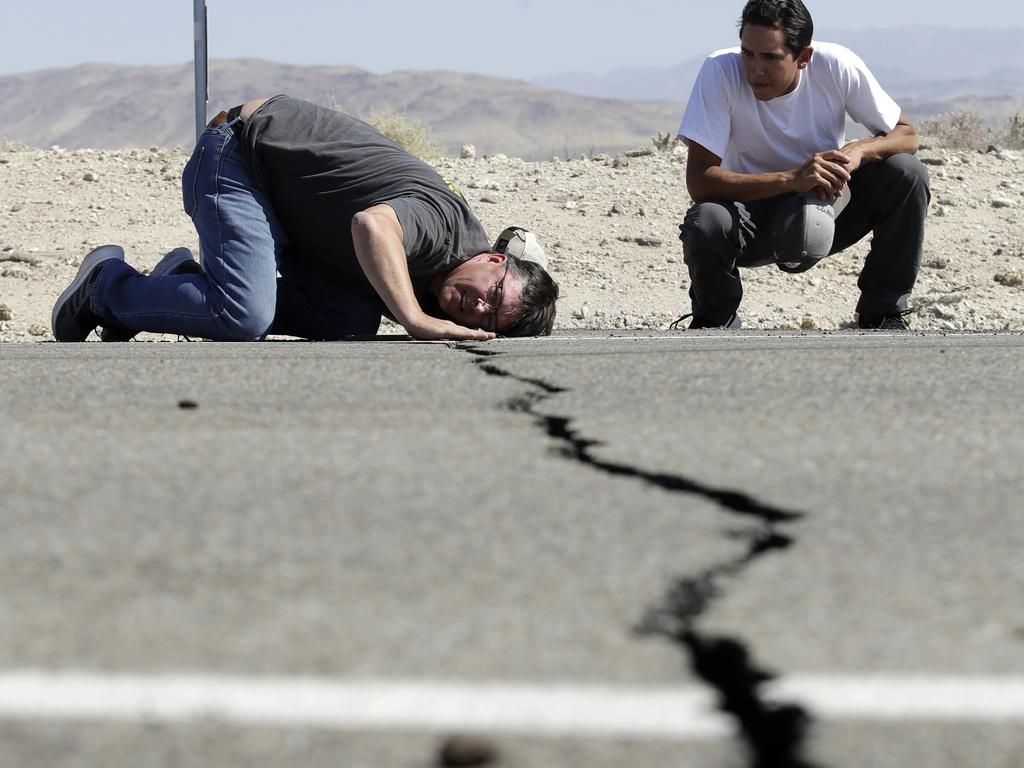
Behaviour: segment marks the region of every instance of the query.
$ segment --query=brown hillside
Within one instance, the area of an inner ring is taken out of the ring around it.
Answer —
[[[250,98],[284,92],[361,115],[385,107],[402,111],[432,127],[452,152],[470,142],[483,154],[503,153],[528,159],[546,159],[556,155],[617,151],[648,144],[656,133],[676,130],[683,105],[665,101],[628,101],[592,98],[546,89],[522,81],[448,72],[399,72],[377,75],[352,67],[300,67],[253,59],[212,61],[210,67],[210,114]],[[169,67],[136,67],[90,64],[67,69],[53,69],[0,78],[0,137],[37,146],[112,148],[191,145],[194,136],[192,64]]]

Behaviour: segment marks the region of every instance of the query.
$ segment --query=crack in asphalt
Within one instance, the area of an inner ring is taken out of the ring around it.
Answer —
[[[457,348],[475,356],[474,362],[486,375],[510,379],[528,385],[532,389],[506,403],[510,410],[529,416],[560,445],[559,452],[564,458],[616,477],[630,478],[671,492],[697,495],[713,501],[733,515],[757,520],[756,528],[730,532],[729,536],[747,542],[743,556],[692,575],[677,579],[659,605],[649,609],[634,631],[639,635],[665,637],[687,652],[692,671],[718,693],[720,709],[735,718],[750,756],[751,768],[816,768],[801,756],[813,718],[800,706],[763,700],[759,687],[775,675],[757,666],[747,645],[736,638],[703,634],[697,627],[700,618],[723,593],[722,580],[739,575],[761,557],[793,547],[794,540],[779,528],[799,521],[803,514],[771,506],[739,491],[716,488],[676,474],[653,472],[628,464],[595,458],[591,450],[602,442],[584,437],[572,425],[572,418],[540,413],[537,406],[552,396],[570,391],[541,379],[520,377],[489,362],[504,353],[461,345]]]

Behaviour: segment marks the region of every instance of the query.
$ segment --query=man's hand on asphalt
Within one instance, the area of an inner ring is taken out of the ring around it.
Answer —
[[[388,204],[379,204],[356,214],[352,220],[352,232],[357,258],[366,276],[391,313],[412,337],[423,340],[465,340],[484,341],[495,338],[495,333],[463,327],[447,320],[435,318],[423,312],[415,295],[409,274],[403,242],[403,230],[394,210]]]
[[[421,340],[461,340],[484,341],[494,339],[497,335],[491,332],[465,327],[450,321],[424,314],[404,325],[406,331],[414,338]]]

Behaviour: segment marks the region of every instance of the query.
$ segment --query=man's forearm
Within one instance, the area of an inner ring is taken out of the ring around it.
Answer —
[[[688,191],[695,202],[703,202],[713,200],[726,200],[738,202],[745,202],[773,197],[792,191],[793,172],[789,171],[770,173],[746,174],[728,171],[718,166],[706,170],[698,180],[688,180]]]
[[[488,340],[495,337],[495,333],[461,326],[448,320],[435,318],[425,313],[419,303],[410,277],[401,224],[393,208],[386,204],[379,204],[356,214],[351,221],[351,233],[358,261],[365,275],[385,305],[391,317],[401,324],[412,337],[420,339]]]
[[[897,154],[915,154],[919,148],[919,138],[913,126],[905,123],[900,123],[888,134],[869,137],[851,142],[844,146],[841,151],[845,152],[856,150],[861,153],[862,163],[879,162]]]
[[[358,261],[365,275],[396,321],[406,327],[423,313],[414,291],[401,238],[393,229],[392,223],[378,214],[365,211],[355,215],[352,224],[352,235]]]

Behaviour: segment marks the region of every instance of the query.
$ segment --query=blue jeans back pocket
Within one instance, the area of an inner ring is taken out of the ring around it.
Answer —
[[[185,167],[182,178],[182,190],[183,206],[186,213],[190,218],[193,218],[198,207],[198,200],[196,188],[202,163],[205,153],[205,145],[196,148]]]

